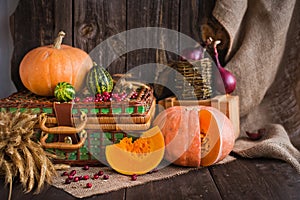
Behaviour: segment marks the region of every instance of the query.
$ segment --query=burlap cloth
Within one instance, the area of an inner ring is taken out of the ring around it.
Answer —
[[[224,26],[230,37],[230,45],[227,57],[226,68],[233,72],[237,78],[237,88],[234,94],[239,95],[240,99],[241,131],[241,137],[237,140],[233,151],[243,157],[266,157],[280,159],[290,163],[300,174],[300,152],[291,144],[290,140],[295,140],[300,137],[300,111],[299,107],[300,101],[300,58],[299,54],[300,50],[300,13],[296,11],[300,9],[300,2],[295,0],[284,0],[280,1],[264,0],[258,0],[250,1],[242,0],[238,1],[234,0],[217,0],[213,13],[214,17]],[[258,141],[250,141],[245,135],[245,131],[255,131],[260,128],[266,128],[267,130],[265,137]]]
[[[234,94],[240,96],[241,132],[241,137],[237,140],[233,151],[241,156],[250,158],[259,157],[266,157],[284,160],[289,163],[300,173],[300,153],[289,141],[300,137],[300,68],[300,1],[292,0],[238,0],[217,0],[213,11],[213,15],[225,29],[230,37],[230,45],[226,60],[226,68],[233,72],[237,78],[237,88]],[[114,173],[109,181],[95,181],[93,189],[83,188],[83,183],[63,185],[63,178],[56,180],[54,185],[77,197],[84,197],[145,183],[151,181],[167,178],[188,172],[195,169],[170,166],[156,173],[140,176],[137,181],[130,181],[130,177],[117,174],[105,168],[106,174]],[[260,128],[266,128],[267,132],[265,136],[258,141],[250,141],[245,135],[245,131],[255,131]]]
[[[93,167],[86,171],[78,167],[72,169],[76,170],[78,174],[83,175],[88,175],[92,176],[100,170],[104,171],[104,174],[109,175],[109,179],[105,180],[101,177],[97,179],[82,180],[78,182],[73,182],[70,184],[64,184],[66,177],[59,177],[55,179],[53,185],[58,188],[62,189],[75,197],[80,198],[88,197],[93,195],[97,195],[118,190],[120,189],[132,187],[138,185],[144,184],[151,181],[155,181],[159,180],[166,179],[186,173],[193,170],[196,170],[196,168],[188,168],[172,166],[168,166],[168,167],[161,169],[154,173],[148,174],[143,175],[138,177],[136,181],[131,181],[131,176],[127,176],[119,174],[107,167]],[[92,183],[92,188],[87,188],[86,185],[88,183]]]
[[[77,171],[77,175],[89,175],[91,178],[87,180],[82,180],[78,182],[73,182],[70,184],[65,184],[66,176],[60,176],[54,179],[52,185],[65,191],[77,198],[82,198],[106,193],[116,191],[121,189],[128,188],[139,185],[148,183],[148,182],[161,180],[170,178],[188,173],[188,172],[201,169],[202,168],[183,167],[172,165],[168,165],[167,167],[163,167],[158,170],[154,172],[138,176],[137,181],[132,181],[130,176],[122,175],[117,173],[108,167],[92,167],[88,170],[84,170],[80,167],[73,167],[66,171],[70,171],[74,169]],[[93,175],[99,172],[100,170],[104,172],[105,175],[109,175],[109,179],[104,180],[102,175],[99,179],[92,179]],[[235,159],[229,155],[222,161],[216,164],[221,164],[230,162]],[[87,188],[86,185],[88,183],[92,183],[92,188]],[[61,170],[57,174],[62,174],[65,170]]]

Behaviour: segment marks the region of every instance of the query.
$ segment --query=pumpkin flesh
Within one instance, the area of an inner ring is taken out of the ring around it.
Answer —
[[[106,146],[106,152],[105,150],[106,159],[109,165],[116,171],[122,174],[129,175],[138,174],[144,174],[152,170],[157,167],[163,158],[164,152],[164,141],[162,133],[158,127],[155,127],[143,133],[140,138],[133,142],[131,138],[124,137],[120,142],[121,143]]]
[[[202,132],[205,134],[204,139],[203,137],[202,142],[201,147],[202,145],[201,164],[203,166],[208,166],[213,164],[218,159],[220,148],[220,131],[218,127],[217,123],[215,119],[209,111],[205,110],[201,110],[199,113],[199,118]]]

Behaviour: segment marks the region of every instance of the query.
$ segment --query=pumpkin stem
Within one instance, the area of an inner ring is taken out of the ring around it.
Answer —
[[[58,37],[55,39],[53,44],[54,48],[59,49],[61,48],[62,41],[65,35],[65,32],[61,31],[58,33]]]

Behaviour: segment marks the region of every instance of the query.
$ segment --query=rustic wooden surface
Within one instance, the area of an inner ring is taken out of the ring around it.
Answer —
[[[269,159],[248,159],[238,158],[237,160],[226,164],[203,168],[197,171],[192,171],[187,174],[178,176],[165,180],[156,181],[130,188],[124,189],[101,195],[97,195],[83,199],[117,199],[124,200],[145,199],[149,200],[153,199],[211,199],[215,200],[219,199],[230,200],[240,199],[249,200],[255,199],[294,200],[299,199],[300,195],[300,175],[296,173],[295,169],[288,164],[279,160]],[[13,200],[41,199],[45,200],[56,199],[72,200],[76,199],[71,195],[57,188],[49,186],[44,189],[39,195],[29,194],[23,194],[21,187],[17,182],[13,187]],[[0,195],[1,199],[7,199],[8,191],[7,187],[4,187],[4,182],[2,178],[0,181]]]

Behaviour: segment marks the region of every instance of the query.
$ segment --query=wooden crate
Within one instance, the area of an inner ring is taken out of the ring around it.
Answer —
[[[171,97],[158,101],[159,106],[159,110],[157,111],[161,112],[163,108],[164,109],[174,106],[197,106],[195,105],[209,106],[213,107],[219,110],[227,116],[231,121],[234,127],[235,133],[235,138],[238,138],[240,134],[240,128],[239,107],[239,98],[238,96],[226,95],[218,95],[211,99],[205,100],[193,101],[195,100],[179,100],[175,97]]]

